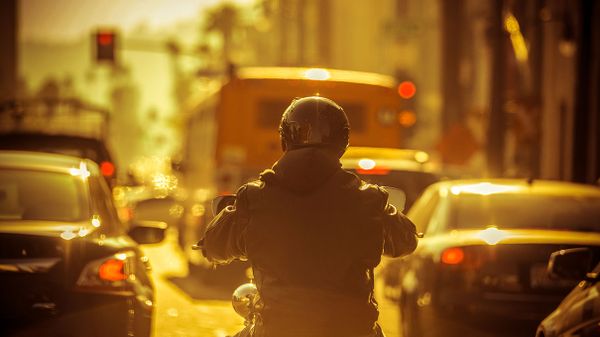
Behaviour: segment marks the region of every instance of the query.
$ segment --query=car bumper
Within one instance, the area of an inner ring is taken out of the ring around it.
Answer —
[[[74,292],[65,296],[65,300],[59,303],[37,303],[31,306],[26,310],[11,313],[5,305],[0,318],[0,335],[15,336],[46,336],[50,337],[57,336],[65,337],[76,336],[94,337],[107,336],[148,336],[151,328],[152,307],[147,304],[143,305],[132,296],[124,296]]]
[[[438,299],[435,303],[436,307],[443,309],[449,308],[459,310],[481,318],[495,318],[517,320],[527,320],[540,321],[550,313],[551,313],[564,297],[562,294],[532,294],[514,293],[484,292],[475,294],[463,293],[456,291],[450,291],[446,292],[441,292]]]

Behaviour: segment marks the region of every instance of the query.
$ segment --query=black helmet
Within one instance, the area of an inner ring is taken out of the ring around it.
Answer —
[[[300,98],[294,99],[285,111],[282,116],[279,129],[282,147],[284,151],[292,150],[297,148],[311,146],[320,146],[329,147],[334,150],[341,156],[347,147],[349,140],[349,124],[348,119],[343,109],[333,101],[324,97],[316,96]]]

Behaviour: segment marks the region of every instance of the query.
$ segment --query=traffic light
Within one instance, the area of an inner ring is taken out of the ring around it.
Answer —
[[[116,52],[115,54],[117,40],[117,36],[115,32],[111,30],[100,30],[94,34],[95,46],[95,53],[97,62],[101,62],[116,63]]]
[[[416,122],[416,97],[415,97],[417,90],[416,86],[414,82],[410,80],[403,80],[399,82],[397,89],[401,100],[401,106],[400,110],[398,114],[398,122],[401,126],[405,128],[409,128],[413,126]]]

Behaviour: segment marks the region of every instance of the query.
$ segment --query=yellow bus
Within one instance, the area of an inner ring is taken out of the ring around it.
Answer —
[[[206,225],[210,219],[210,200],[217,194],[234,193],[241,184],[256,178],[261,171],[270,167],[282,154],[278,130],[281,115],[294,98],[312,95],[320,95],[334,100],[346,110],[350,123],[350,145],[392,148],[402,148],[402,128],[399,122],[401,100],[393,77],[372,73],[316,68],[263,67],[259,68],[240,68],[228,79],[191,102],[185,113],[185,135],[183,159],[183,185],[189,191],[184,214],[179,225],[179,243],[191,267],[207,268],[209,264],[198,251],[190,249],[203,235]],[[225,268],[247,268],[244,264],[234,265]]]
[[[278,126],[282,113],[294,98],[312,95],[320,95],[334,100],[346,111],[350,122],[350,144],[356,146],[369,146],[395,148],[402,147],[402,128],[398,121],[400,99],[394,78],[380,74],[352,71],[315,68],[267,67],[238,68],[234,75],[215,89],[213,93],[200,98],[191,104],[187,112],[184,161],[186,168],[186,183],[189,188],[207,188],[216,192],[235,192],[236,187],[258,175],[260,171],[271,166],[281,154]]]

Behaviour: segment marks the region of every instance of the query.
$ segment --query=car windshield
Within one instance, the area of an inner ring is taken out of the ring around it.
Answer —
[[[66,173],[28,170],[0,169],[0,220],[37,220],[60,221],[79,221],[89,217],[89,207],[81,179]]]
[[[435,174],[427,172],[413,171],[391,171],[384,174],[356,174],[362,179],[368,182],[382,186],[388,186],[397,188],[403,190],[406,195],[406,205],[405,209],[408,210],[426,187],[438,181],[439,179]],[[350,171],[356,173],[355,169]]]
[[[548,229],[565,230],[594,231],[600,230],[600,197],[521,195],[516,194],[472,195],[464,194],[456,199],[452,213],[454,228],[480,228],[492,225],[502,228]]]

